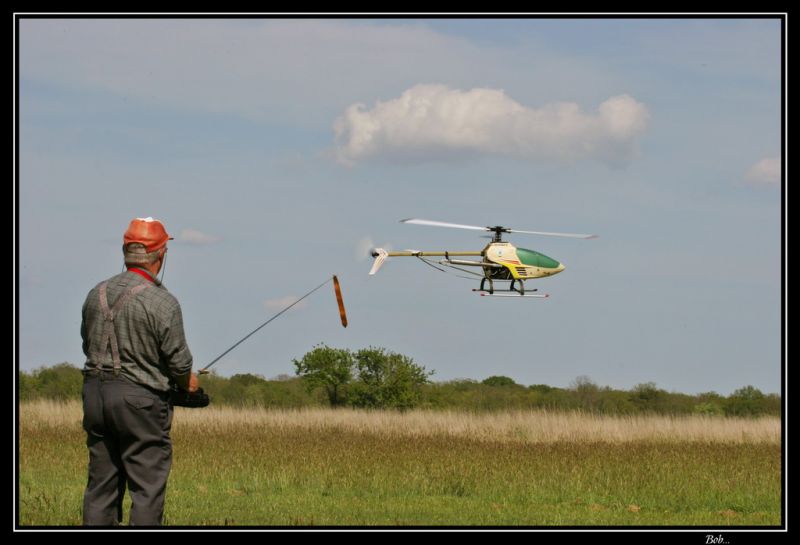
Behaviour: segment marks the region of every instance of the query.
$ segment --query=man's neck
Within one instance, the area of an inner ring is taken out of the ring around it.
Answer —
[[[140,271],[145,271],[151,276],[153,280],[155,280],[160,269],[160,263],[156,262],[155,264],[147,265],[137,265],[127,266],[127,270],[136,269]]]

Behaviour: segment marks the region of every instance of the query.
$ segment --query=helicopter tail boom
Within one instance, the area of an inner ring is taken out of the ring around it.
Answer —
[[[449,261],[451,256],[459,256],[457,257],[467,256],[478,257],[483,255],[482,251],[456,252],[441,251],[439,252],[432,252],[412,250],[389,252],[382,248],[374,248],[371,253],[375,260],[369,274],[372,275],[376,274],[388,257],[398,257],[402,256],[413,257],[444,257]],[[475,262],[466,262],[461,264],[477,265],[481,266],[486,264]]]

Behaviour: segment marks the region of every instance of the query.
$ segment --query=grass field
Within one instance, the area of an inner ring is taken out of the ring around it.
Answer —
[[[716,417],[613,417],[571,413],[521,412],[482,414],[415,411],[404,413],[319,410],[286,411],[208,407],[201,410],[177,409],[173,423],[174,463],[167,490],[166,525],[340,526],[460,526],[483,525],[520,526],[776,526],[781,524],[781,465],[780,424],[777,418],[739,419]],[[79,403],[28,402],[19,407],[19,525],[80,525],[87,458]]]

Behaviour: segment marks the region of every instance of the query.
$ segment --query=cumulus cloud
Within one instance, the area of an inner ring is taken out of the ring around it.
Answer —
[[[635,153],[638,139],[646,129],[649,116],[646,106],[625,94],[611,97],[598,106],[597,112],[584,113],[577,104],[569,102],[552,103],[537,109],[521,105],[499,89],[479,88],[464,91],[437,84],[419,84],[405,91],[399,98],[377,103],[369,111],[363,103],[352,104],[334,123],[337,162],[349,166],[363,161],[378,160],[403,162],[466,158],[478,155],[498,155],[538,161],[545,160],[568,161],[592,159],[616,166],[625,165]]]
[[[219,237],[211,235],[192,229],[183,229],[179,235],[178,240],[193,245],[206,245],[215,243],[222,239]]]
[[[781,180],[781,162],[779,157],[770,157],[761,160],[750,168],[745,174],[745,181],[750,184],[762,186],[779,185]]]
[[[267,300],[263,302],[265,309],[278,311],[284,309],[299,299],[297,296],[286,296],[286,297]],[[308,307],[308,302],[304,300],[294,306],[293,309],[302,309]]]

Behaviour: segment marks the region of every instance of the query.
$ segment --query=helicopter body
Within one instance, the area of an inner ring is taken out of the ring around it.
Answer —
[[[451,252],[447,251],[427,252],[412,250],[389,252],[381,248],[374,249],[371,254],[375,259],[369,275],[374,275],[388,257],[407,256],[417,257],[435,268],[441,270],[425,258],[444,257],[438,264],[465,271],[461,267],[481,267],[482,273],[466,271],[481,278],[480,287],[472,290],[484,295],[515,295],[531,297],[547,297],[547,294],[525,294],[524,281],[551,276],[565,270],[565,265],[537,251],[517,247],[501,238],[502,233],[520,233],[577,238],[596,238],[596,235],[589,235],[511,230],[500,226],[490,227],[481,227],[446,223],[427,220],[409,219],[401,222],[416,224],[488,231],[494,232],[493,239],[482,251],[462,252]],[[509,290],[494,290],[494,281],[510,281]],[[465,256],[481,257],[481,261],[457,259]],[[499,291],[507,293],[494,293]]]
[[[535,251],[516,247],[509,242],[491,242],[483,251],[484,260],[488,263],[493,263],[501,265],[503,269],[488,267],[486,272],[491,272],[490,277],[497,279],[507,280],[516,279],[530,279],[546,277],[564,271],[565,265],[545,255]]]

